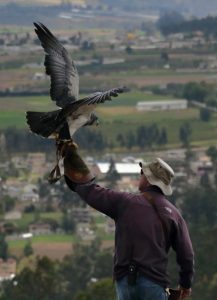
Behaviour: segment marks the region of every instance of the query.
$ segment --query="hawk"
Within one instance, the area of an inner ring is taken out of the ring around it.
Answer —
[[[80,127],[88,125],[98,125],[98,118],[94,111],[95,107],[99,104],[118,96],[118,94],[126,91],[126,88],[116,88],[103,92],[98,92],[91,94],[83,99],[79,99],[79,75],[76,67],[68,52],[53,34],[41,23],[34,23],[35,27],[35,31],[45,52],[45,58],[44,65],[46,70],[46,74],[50,76],[51,81],[50,90],[50,96],[59,108],[58,110],[47,112],[43,112],[27,111],[26,114],[27,123],[31,131],[45,138],[53,138],[59,141],[67,141],[72,140],[74,134]]]
[[[77,69],[71,57],[67,51],[54,35],[50,32],[48,28],[41,23],[34,23],[36,33],[45,52],[45,59],[44,63],[46,74],[50,76],[51,81],[50,88],[50,96],[59,108],[56,111],[44,112],[26,111],[26,120],[29,127],[32,132],[46,138],[54,138],[56,141],[57,149],[56,154],[57,158],[57,162],[48,179],[50,183],[56,182],[61,176],[59,165],[59,161],[62,155],[61,150],[64,143],[72,143],[74,133],[80,128],[89,125],[98,125],[98,118],[94,111],[97,105],[111,99],[126,91],[125,87],[114,88],[104,92],[98,92],[91,94],[83,99],[79,99],[79,77]]]

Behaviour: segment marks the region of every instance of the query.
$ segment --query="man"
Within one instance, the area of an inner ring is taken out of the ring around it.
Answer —
[[[64,145],[62,153],[64,158],[64,172],[67,185],[74,191],[79,194],[82,199],[92,207],[112,218],[116,223],[115,242],[114,269],[114,275],[118,300],[162,300],[167,299],[166,289],[169,283],[167,273],[168,252],[171,246],[176,253],[177,259],[180,269],[179,289],[181,290],[181,294],[180,299],[190,296],[193,273],[193,251],[187,227],[180,213],[171,203],[166,200],[165,196],[172,194],[171,182],[174,175],[172,168],[165,162],[159,158],[150,163],[140,164],[141,170],[141,175],[139,183],[139,194],[120,192],[104,188],[98,185],[94,182],[94,178],[83,161],[77,153],[75,146],[71,145]]]

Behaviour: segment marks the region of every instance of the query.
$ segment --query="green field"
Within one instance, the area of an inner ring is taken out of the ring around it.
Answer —
[[[25,213],[21,216],[23,217],[19,220],[16,220],[14,223],[22,230],[27,230],[29,224],[33,223],[35,219],[35,217],[34,213]],[[62,217],[62,213],[60,212],[53,212],[51,213],[41,213],[40,216],[40,220],[42,221],[48,219],[54,220],[58,222],[58,223],[60,222]]]
[[[26,97],[0,97],[0,128],[12,127],[27,128],[25,120],[25,112],[28,110],[39,111],[43,111],[56,110],[57,108],[55,102],[51,101],[49,96],[30,96]],[[123,106],[123,108],[130,106],[135,106],[138,101],[155,100],[164,99],[169,97],[162,96],[158,96],[150,94],[146,94],[141,92],[128,92],[130,93],[125,93],[116,98],[113,98],[113,101],[109,101],[99,106],[100,107],[104,107]],[[80,97],[81,98],[85,96],[84,94],[81,94]]]
[[[33,245],[37,244],[38,243],[58,243],[69,242],[73,242],[74,238],[72,235],[66,234],[51,234],[47,235],[33,236],[31,239]],[[22,248],[24,247],[26,243],[26,239],[18,239],[14,240],[8,241],[8,244],[10,248]]]
[[[151,112],[138,112],[136,109],[136,102],[141,101],[170,99],[173,97],[158,96],[142,92],[135,92],[134,91],[122,94],[122,95],[97,107],[96,111],[99,117],[101,126],[94,130],[100,131],[111,141],[115,142],[118,133],[122,133],[125,134],[130,131],[135,132],[138,127],[142,125],[147,126],[151,124],[156,123],[160,128],[165,127],[167,131],[168,135],[169,144],[179,146],[179,127],[185,122],[189,122],[192,128],[192,137],[191,139],[194,144],[200,146],[215,142],[217,135],[217,113],[213,113],[210,122],[201,122],[198,108],[191,108],[184,110],[163,111]],[[9,127],[28,128],[25,121],[25,110],[42,111],[56,110],[55,103],[51,102],[49,96],[41,96],[39,97],[4,97],[0,98],[0,105],[1,109],[0,114],[0,129]]]

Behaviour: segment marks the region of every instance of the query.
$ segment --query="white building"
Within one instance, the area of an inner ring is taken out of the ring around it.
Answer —
[[[23,214],[19,211],[11,211],[7,213],[6,213],[4,217],[5,220],[17,220],[21,219],[22,215]]]
[[[123,175],[134,175],[134,174],[138,175],[140,172],[140,168],[138,163],[115,163],[115,168],[118,173],[118,174]],[[109,171],[110,163],[108,162],[97,162],[97,166],[101,174],[105,174]]]
[[[5,261],[2,259],[0,259],[0,282],[4,281],[5,280],[11,280],[15,277],[16,273],[16,260],[12,258],[9,258],[9,259]]]
[[[76,227],[76,232],[79,237],[83,240],[88,241],[94,240],[95,239],[95,235],[94,231],[90,229],[90,226],[86,223],[78,223]]]
[[[29,233],[30,233],[34,235],[40,235],[49,234],[53,231],[51,229],[51,225],[46,223],[38,223],[34,224],[30,224],[29,227]]]
[[[187,109],[187,100],[183,99],[178,99],[176,100],[166,100],[150,101],[146,101],[138,102],[136,106],[137,110],[140,111],[155,111],[170,110]]]

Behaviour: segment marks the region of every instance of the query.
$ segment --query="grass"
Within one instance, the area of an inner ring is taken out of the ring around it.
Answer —
[[[173,97],[154,95],[143,92],[132,91],[121,95],[110,102],[107,102],[97,107],[96,111],[100,119],[101,126],[96,129],[97,131],[101,131],[108,139],[114,142],[118,133],[126,134],[129,131],[135,132],[138,127],[142,125],[146,126],[155,123],[157,124],[159,128],[165,127],[168,133],[169,144],[179,143],[179,127],[185,122],[189,122],[192,128],[192,142],[199,145],[205,144],[209,144],[209,140],[212,141],[216,139],[217,133],[217,114],[213,113],[210,122],[203,122],[200,120],[198,108],[191,108],[184,110],[163,111],[151,112],[138,112],[135,107],[137,102],[140,101],[171,99]],[[9,127],[28,128],[25,121],[25,110],[42,111],[47,111],[56,109],[55,103],[51,101],[49,96],[35,96],[33,97],[2,97],[0,100],[1,111],[0,112],[0,129]]]
[[[197,70],[197,72],[194,70],[190,71],[192,72],[182,70],[184,71],[177,72],[176,70],[170,69],[160,69],[156,68],[156,69],[147,68],[141,69],[142,68],[135,70],[121,71],[117,73],[112,73],[112,72],[108,75],[112,77],[112,78],[125,77],[135,77],[139,76],[146,77],[150,77],[162,76],[160,77],[169,76],[176,76],[174,77],[194,75],[195,76],[203,76],[203,77],[207,75],[215,75],[216,73],[216,71],[205,71],[207,72],[201,71],[201,72]]]
[[[103,134],[112,139],[116,137],[118,133],[126,134],[130,129],[132,132],[136,132],[137,127],[142,125],[146,126],[155,123],[161,128],[163,127],[167,130],[168,134],[169,143],[175,143],[179,142],[179,129],[181,125],[185,122],[189,122],[192,128],[192,141],[200,143],[201,142],[215,139],[217,135],[217,114],[213,114],[212,119],[208,122],[202,122],[199,117],[199,110],[195,108],[184,110],[179,110],[159,112],[138,112],[133,108],[124,109],[120,107],[116,107],[114,108],[100,108],[99,115],[102,117],[100,118],[105,120],[100,128]]]
[[[29,96],[25,97],[0,97],[0,105],[1,109],[0,114],[0,128],[14,127],[23,128],[28,128],[25,121],[25,112],[28,110],[43,111],[56,110],[57,108],[54,102],[51,101],[49,96]],[[163,99],[167,97],[160,97],[155,95],[147,94],[140,92],[128,92],[130,93],[125,93],[114,99],[110,102],[107,102],[100,107],[110,107],[123,105],[126,106],[135,106],[138,101],[154,100]],[[80,95],[81,99],[85,95]],[[123,106],[122,110],[126,109]]]
[[[23,128],[28,128],[25,121],[25,113],[27,110],[44,111],[54,110],[57,109],[54,102],[50,101],[50,100],[49,96],[31,97],[32,96],[28,97],[4,97],[0,98],[0,105],[1,109],[0,114],[0,128],[14,127]]]
[[[23,128],[24,128],[25,115],[23,113],[19,112],[13,112],[7,111],[9,112],[1,112],[0,115],[0,128],[14,127]],[[26,126],[25,126],[26,128],[28,127]]]
[[[137,91],[131,91],[123,94],[120,94],[117,98],[113,98],[113,101],[109,102],[105,102],[103,105],[99,106],[98,110],[104,110],[104,107],[111,107],[109,108],[115,107],[115,109],[118,109],[119,106],[123,112],[123,105],[126,109],[129,107],[135,107],[138,101],[149,101],[166,100],[174,98],[174,97],[160,95],[156,95],[148,93]]]
[[[19,220],[14,221],[14,222],[20,229],[25,231],[26,230],[28,229],[28,225],[34,222],[35,217],[34,213],[24,213],[21,219]],[[50,213],[41,213],[40,216],[40,220],[50,219],[55,220],[58,222],[60,222],[62,217],[62,213],[60,212],[52,212]]]
[[[50,234],[46,235],[34,236],[31,238],[32,245],[34,246],[35,244],[42,243],[58,243],[69,242],[69,243],[73,242],[74,238],[72,235],[64,234]],[[28,240],[24,239],[21,238],[19,239],[8,241],[9,248],[15,248],[19,249],[24,247],[26,245],[27,241]]]
[[[95,217],[94,216],[94,220],[96,224],[101,224],[105,223],[105,216],[103,215],[99,215]]]

